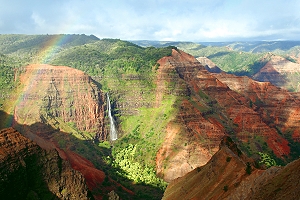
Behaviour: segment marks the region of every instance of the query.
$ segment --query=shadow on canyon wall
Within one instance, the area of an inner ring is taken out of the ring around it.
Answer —
[[[90,140],[81,140],[72,135],[53,128],[52,126],[38,122],[31,125],[26,125],[20,124],[13,120],[13,116],[8,114],[0,109],[0,130],[5,128],[12,127],[25,136],[36,143],[44,149],[53,149],[59,147],[58,149],[63,149],[69,156],[73,157],[71,163],[72,167],[76,170],[77,166],[73,167],[72,161],[76,160],[74,165],[78,162],[86,162],[86,159],[91,162],[94,167],[85,177],[85,179],[92,179],[85,182],[91,181],[95,188],[89,188],[94,196],[100,196],[108,199],[108,193],[113,190],[123,199],[161,199],[164,191],[151,185],[133,183],[133,181],[126,178],[123,174],[127,174],[121,169],[110,165],[112,161],[111,148],[106,148],[98,146],[98,144]],[[102,182],[95,182],[94,178],[95,174],[93,174],[96,170],[105,172],[105,174],[102,178]],[[109,156],[111,160],[108,162],[103,159],[108,157]],[[74,157],[72,151],[79,155]],[[83,160],[78,160],[76,159],[83,156]],[[18,183],[14,184],[18,186]]]

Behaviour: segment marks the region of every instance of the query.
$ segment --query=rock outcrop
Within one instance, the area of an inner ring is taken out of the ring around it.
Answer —
[[[107,135],[104,131],[104,95],[99,89],[94,81],[87,75],[83,72],[69,67],[61,66],[54,66],[42,64],[37,64],[35,65],[30,65],[24,68],[22,73],[20,79],[24,86],[15,108],[14,116],[16,123],[30,125],[39,122],[50,124],[55,127],[69,133],[70,129],[66,129],[64,123],[66,123],[78,129],[83,132],[88,132],[91,134],[82,134],[83,139],[88,139],[95,138],[106,139]]]
[[[163,58],[159,62],[158,77],[163,80],[157,82],[176,82],[175,88],[181,88],[182,93],[174,93],[179,97],[180,101],[178,111],[174,120],[170,122],[166,130],[167,134],[161,148],[158,152],[156,161],[157,173],[167,181],[172,180],[206,163],[217,150],[222,137],[225,135],[229,135],[243,146],[248,149],[249,153],[257,152],[267,149],[279,158],[284,160],[290,156],[291,152],[290,142],[297,142],[299,135],[299,97],[269,83],[265,83],[254,81],[247,77],[240,77],[224,73],[211,73],[193,57],[179,50],[173,50],[172,56]],[[156,101],[159,105],[164,94],[168,94],[169,91],[176,91],[176,89],[170,90],[165,86],[169,84],[158,84],[159,92],[157,90]],[[293,137],[293,141],[289,140]]]
[[[194,170],[182,177],[173,180],[168,186],[164,194],[163,199],[166,200],[170,199],[174,200],[179,199],[279,199],[297,199],[300,193],[299,174],[300,160],[295,161],[284,167],[272,167],[266,170],[256,169],[253,165],[253,161],[245,156],[232,141],[229,137],[225,137],[220,144],[220,149],[210,160],[207,164]]]
[[[181,101],[179,108],[174,120],[169,123],[166,129],[166,136],[163,144],[157,154],[156,163],[157,169],[157,173],[167,181],[170,181],[185,174],[199,166],[204,165],[218,149],[219,141],[225,135],[225,130],[222,124],[207,115],[211,112],[211,107],[207,104],[212,103],[209,99],[203,99],[198,95],[199,89],[194,79],[197,75],[199,71],[204,71],[208,73],[202,65],[192,56],[178,50],[173,50],[172,56],[163,58],[158,61],[160,65],[157,75],[158,76],[156,102],[158,105],[164,95],[169,94],[178,96]],[[166,87],[173,84],[165,84],[165,82],[170,83],[174,82],[173,88]]]
[[[93,199],[85,182],[84,176],[79,172],[73,169],[72,168],[68,161],[61,158],[58,151],[52,148],[46,150],[37,145],[36,143],[31,141],[12,128],[0,130],[0,196],[4,199]]]
[[[282,57],[273,55],[269,55],[270,59],[263,68],[261,68],[259,72],[253,75],[254,79],[259,81],[270,82],[275,85],[279,87],[285,88],[294,91],[299,92],[300,90],[299,81],[300,83],[299,71],[300,73],[300,66],[298,63],[294,63]]]
[[[197,57],[197,60],[204,66],[206,70],[212,73],[219,73],[223,72],[216,64],[206,57]]]

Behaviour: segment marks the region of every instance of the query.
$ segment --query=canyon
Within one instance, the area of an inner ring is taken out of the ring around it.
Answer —
[[[299,126],[299,98],[296,96],[267,82],[266,83],[254,81],[247,77],[240,77],[224,73],[210,73],[193,57],[181,51],[173,50],[172,56],[164,58],[159,61],[161,73],[168,72],[165,76],[167,82],[169,70],[173,70],[177,72],[177,83],[183,82],[186,84],[180,85],[190,92],[189,96],[184,96],[175,120],[170,123],[167,129],[167,134],[164,142],[160,150],[157,155],[157,171],[168,181],[172,180],[206,163],[217,150],[222,137],[227,134],[245,147],[243,150],[252,153],[259,152],[263,149],[269,149],[279,158],[284,159],[288,158],[291,152],[289,142],[285,137],[292,137],[294,142],[298,141],[297,137]]]
[[[256,162],[260,159],[259,152],[267,153],[280,164],[284,165],[299,157],[300,97],[298,93],[293,93],[267,82],[259,82],[245,76],[237,76],[225,73],[207,58],[196,58],[173,46],[169,56],[162,57],[150,69],[134,70],[127,62],[137,59],[134,57],[126,58],[127,69],[125,65],[103,68],[100,75],[90,76],[83,71],[62,65],[32,64],[16,69],[18,85],[14,99],[10,99],[13,103],[11,116],[2,119],[12,118],[11,127],[1,130],[1,147],[8,148],[3,153],[1,169],[6,170],[10,167],[6,163],[10,163],[19,174],[18,168],[29,172],[28,177],[32,177],[32,172],[26,169],[28,158],[34,155],[39,158],[50,157],[45,163],[39,159],[31,165],[46,166],[53,165],[53,171],[39,169],[41,175],[37,181],[47,188],[46,195],[68,198],[71,191],[88,198],[102,199],[117,195],[126,199],[150,197],[140,192],[146,190],[156,194],[154,199],[159,199],[162,191],[161,187],[157,182],[149,184],[126,178],[127,171],[120,167],[137,166],[153,170],[156,175],[170,184],[164,195],[164,199],[174,199],[179,196],[190,198],[205,194],[209,198],[243,198],[242,190],[248,190],[244,195],[258,195],[271,180],[270,175],[280,177],[282,172],[297,168],[298,160],[285,167],[274,167],[266,170]],[[40,196],[44,195],[34,187],[22,182],[20,187],[24,188],[22,195]],[[59,174],[55,177],[58,186],[48,187],[49,173]],[[78,188],[63,188],[63,183],[76,182],[80,181]],[[117,138],[111,135],[110,121],[115,123],[118,134]],[[69,173],[77,174],[78,179],[74,180],[63,173],[61,165]],[[257,181],[259,184],[252,193],[246,184],[254,185]],[[288,188],[276,185],[271,191],[282,188],[283,194]],[[22,159],[11,158],[4,153],[18,151],[11,154]],[[245,173],[245,168],[251,166],[251,175]],[[193,181],[202,183],[200,191]],[[265,182],[260,182],[260,175],[267,177]],[[116,157],[124,158],[116,164]],[[204,192],[214,184],[210,192]],[[11,145],[8,141],[18,141]],[[8,179],[0,183],[4,185]],[[127,153],[125,158],[122,152]],[[5,177],[4,170],[1,176]]]

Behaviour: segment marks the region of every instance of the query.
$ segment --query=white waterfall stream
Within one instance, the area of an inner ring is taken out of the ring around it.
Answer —
[[[117,140],[117,133],[115,125],[115,121],[113,117],[112,116],[111,109],[111,105],[108,93],[107,94],[107,107],[108,113],[110,124],[110,138],[112,141]]]

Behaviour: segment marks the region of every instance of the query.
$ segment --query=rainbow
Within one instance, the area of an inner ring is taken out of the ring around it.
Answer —
[[[54,57],[61,49],[61,47],[70,37],[70,35],[63,34],[60,34],[51,36],[50,40],[47,41],[44,46],[39,52],[37,56],[39,62],[38,63],[42,64],[46,64],[50,62]]]
[[[39,68],[35,68],[37,69],[32,70],[30,75],[27,80],[23,80],[24,82],[24,87],[17,92],[18,96],[12,97],[12,99],[16,99],[14,101],[9,103],[8,107],[6,110],[11,114],[4,114],[6,113],[0,114],[4,117],[0,116],[2,119],[3,117],[0,127],[8,127],[13,126],[16,121],[18,121],[19,120],[15,118],[16,116],[16,108],[19,107],[26,105],[26,101],[28,93],[32,87],[37,87],[32,84],[38,80],[41,73]],[[57,54],[62,48],[61,46],[67,42],[71,35],[62,34],[59,34],[55,35],[49,35],[49,39],[47,41],[40,50],[35,57],[37,59],[33,59],[31,66],[38,66],[46,64],[49,64]]]

